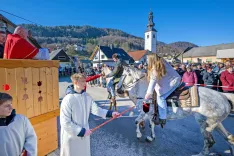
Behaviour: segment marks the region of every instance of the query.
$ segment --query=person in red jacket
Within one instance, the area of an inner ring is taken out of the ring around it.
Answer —
[[[4,49],[4,59],[27,59],[44,60],[48,60],[49,58],[49,50],[45,48],[37,48],[35,47],[27,41],[28,31],[22,27],[21,26],[17,26],[13,34],[8,34]]]
[[[227,86],[227,88],[223,87],[222,90],[223,88],[223,92],[234,93],[234,75],[233,66],[229,65],[225,67],[227,68],[226,69],[223,73],[222,71],[220,79],[221,81],[223,86]],[[229,87],[231,88],[228,88]]]
[[[187,83],[186,86],[191,86],[195,84],[197,84],[198,81],[196,73],[193,71],[192,71],[191,67],[187,67],[187,71],[183,74],[182,81],[182,82]]]
[[[94,80],[102,76],[101,74],[96,74],[98,75],[90,76],[86,77],[86,82],[89,82]],[[66,90],[66,95],[71,93],[72,90],[74,90],[74,86],[73,85],[69,85]],[[86,91],[87,86],[85,86],[84,91]]]

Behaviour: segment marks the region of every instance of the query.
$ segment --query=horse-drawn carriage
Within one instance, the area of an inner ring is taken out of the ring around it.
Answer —
[[[38,155],[43,156],[58,148],[57,116],[59,116],[59,98],[58,73],[59,61],[51,61],[29,60],[0,60],[0,92],[5,92],[9,94],[13,97],[13,106],[17,114],[22,114],[29,118],[34,128],[38,138]]]

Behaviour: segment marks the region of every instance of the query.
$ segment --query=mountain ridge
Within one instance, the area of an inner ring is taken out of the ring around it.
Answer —
[[[62,48],[66,50],[70,54],[76,54],[72,45],[83,45],[87,48],[81,52],[77,51],[77,54],[85,57],[89,57],[93,50],[96,45],[101,45],[106,46],[113,45],[116,47],[123,48],[125,51],[130,52],[128,51],[143,50],[144,48],[144,39],[140,37],[129,34],[123,31],[118,29],[106,28],[100,28],[87,25],[83,26],[68,25],[66,26],[40,26],[32,24],[22,24],[22,26],[29,30],[31,30],[33,35],[43,47],[47,47],[51,49]],[[178,54],[180,53],[189,47],[197,47],[197,45],[193,43],[180,41],[171,43],[168,44],[157,40],[157,50],[160,54],[164,56]]]

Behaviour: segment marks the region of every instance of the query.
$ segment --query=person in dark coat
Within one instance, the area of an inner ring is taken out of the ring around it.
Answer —
[[[198,81],[198,84],[203,84],[204,83],[203,80],[203,75],[202,77],[200,69],[196,66],[198,65],[193,65],[192,67],[194,72],[196,73]]]
[[[200,73],[203,77],[203,75],[206,71],[206,66],[208,66],[204,63],[203,63],[200,69]]]
[[[203,80],[205,85],[216,85],[216,80],[215,73],[213,72],[211,67],[207,67],[206,73],[205,71],[203,75]],[[209,86],[205,86],[208,88],[213,89],[217,89],[215,87]]]
[[[229,65],[231,66],[226,66],[226,70],[223,72],[221,74],[220,80],[222,81],[222,85],[224,86],[228,86],[226,87],[228,88],[223,87],[222,90],[223,88],[223,92],[234,93],[234,77],[233,66]],[[232,87],[230,88],[227,87]]]
[[[181,77],[183,76],[184,72],[181,68],[180,69],[178,64],[176,64],[175,63],[174,68]]]
[[[124,70],[123,66],[127,66],[127,64],[123,61],[122,60],[119,56],[119,55],[115,53],[115,54],[112,55],[113,61],[114,59],[115,65],[114,70],[109,74],[104,77],[105,78],[113,77],[109,82],[107,86],[107,88],[111,95],[113,101],[115,101],[115,96],[116,96],[115,94],[114,85],[118,83],[122,75]]]
[[[32,33],[30,29],[28,32],[28,41],[37,48],[40,48],[38,49],[42,48],[35,38],[32,36]]]
[[[0,59],[2,59],[4,54],[4,47],[6,39],[6,33],[4,31],[0,31]]]
[[[217,73],[217,85],[220,86],[222,86],[222,83],[220,79],[221,73],[227,69],[225,68],[223,63],[219,63]],[[220,87],[218,87],[217,90],[218,91],[223,92],[222,88]]]
[[[185,64],[181,64],[181,68],[179,69],[181,69],[180,74],[182,77],[184,74],[187,70]]]

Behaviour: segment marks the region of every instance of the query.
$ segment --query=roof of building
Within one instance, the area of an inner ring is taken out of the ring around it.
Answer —
[[[69,58],[71,59],[66,53],[63,49],[59,49],[52,51],[50,54],[50,60],[53,60],[62,50],[64,52],[64,56],[65,55]]]
[[[0,15],[0,20],[1,20],[12,25],[12,26],[16,27],[16,25],[11,21],[1,14]]]
[[[64,49],[59,49],[52,51],[50,54],[50,60],[51,60],[62,50]]]
[[[136,51],[128,52],[128,55],[134,59],[136,61],[140,60],[145,54],[147,54],[148,51],[146,50],[138,50]]]
[[[154,28],[155,24],[153,20],[153,13],[151,10],[148,16],[148,23],[146,32],[153,31],[157,32],[158,31]]]
[[[183,57],[197,57],[212,56],[216,56],[217,52],[217,50],[230,49],[234,48],[234,43],[230,43],[228,44],[224,44],[209,46],[199,47],[195,47],[189,50],[183,54]]]
[[[215,57],[220,58],[234,58],[234,49],[226,49],[222,50],[218,50],[217,52],[217,56]]]
[[[100,46],[101,51],[103,52],[108,59],[111,59],[113,54],[118,53],[116,54],[120,55],[120,58],[124,60],[130,60],[132,59],[124,50],[120,48],[116,48],[112,47],[113,48],[106,46]],[[90,58],[90,60],[94,60],[93,59],[95,56],[99,48],[96,47],[93,53]]]

